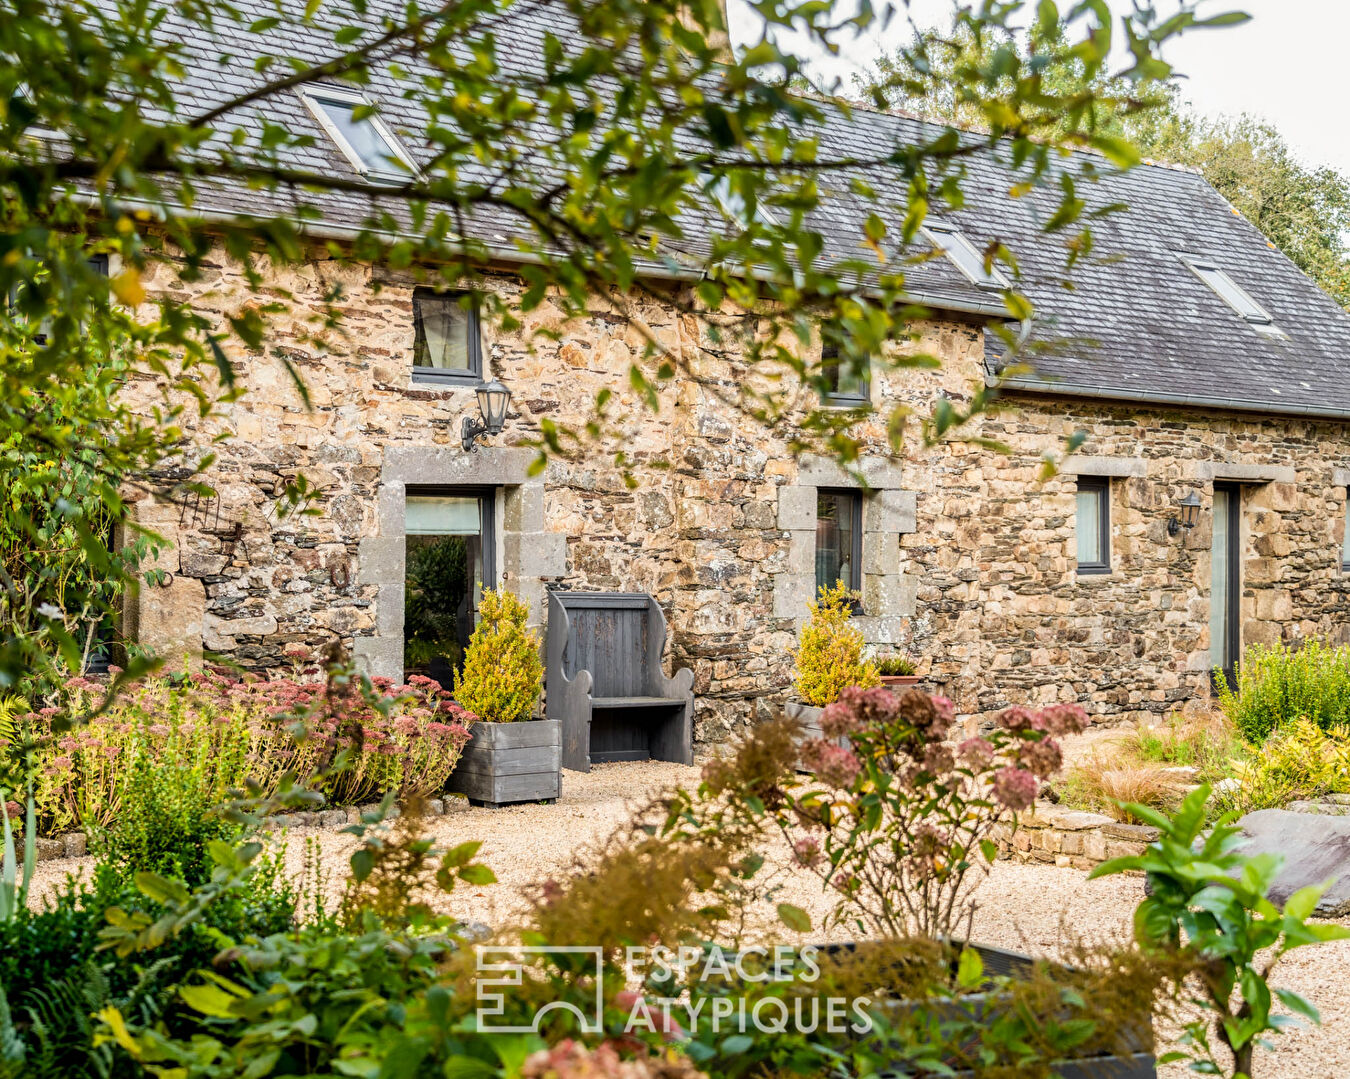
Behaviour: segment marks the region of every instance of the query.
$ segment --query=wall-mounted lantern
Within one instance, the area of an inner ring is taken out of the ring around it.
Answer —
[[[1176,503],[1179,514],[1171,517],[1168,522],[1168,535],[1174,537],[1178,535],[1183,527],[1188,531],[1195,526],[1198,520],[1201,501],[1197,493],[1193,489],[1185,496]]]
[[[503,428],[512,391],[496,380],[479,385],[476,391],[480,417],[465,416],[462,422],[462,447],[467,452],[472,451],[478,438],[483,435],[496,436]]]

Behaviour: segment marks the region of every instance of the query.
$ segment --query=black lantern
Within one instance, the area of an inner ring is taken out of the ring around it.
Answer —
[[[1197,523],[1201,501],[1195,490],[1191,490],[1185,497],[1178,501],[1177,506],[1180,515],[1169,518],[1168,527],[1168,536],[1177,536],[1183,527],[1188,530],[1192,529]]]
[[[510,390],[497,380],[479,385],[476,391],[480,416],[476,418],[468,416],[464,417],[461,430],[463,447],[466,452],[473,450],[478,437],[482,435],[498,435],[503,428],[511,396]]]

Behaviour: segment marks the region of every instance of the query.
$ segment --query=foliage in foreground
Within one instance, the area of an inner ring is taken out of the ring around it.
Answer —
[[[518,938],[537,945],[599,945],[605,974],[600,1032],[580,1036],[564,1012],[549,1012],[536,1033],[480,1033],[474,1021],[480,960],[444,909],[459,885],[484,886],[495,880],[470,842],[443,851],[421,837],[412,813],[390,823],[385,806],[348,830],[358,839],[344,896],[334,915],[321,906],[295,924],[296,898],[259,866],[260,844],[212,845],[212,877],[192,888],[152,872],[137,874],[134,893],[103,869],[95,895],[68,890],[48,913],[25,913],[0,931],[18,944],[0,953],[11,1008],[0,1010],[0,1075],[265,1077],[316,1074],[482,1077],[574,1075],[576,1079],[728,1079],[764,1072],[871,1074],[885,1068],[1048,1079],[1055,1059],[1129,1049],[1147,1017],[1185,983],[1205,986],[1200,1003],[1250,1074],[1250,1042],[1272,1026],[1267,966],[1256,965],[1257,949],[1286,950],[1345,932],[1307,924],[1316,890],[1298,894],[1280,913],[1264,897],[1274,863],[1233,854],[1233,830],[1221,826],[1203,840],[1205,793],[1189,798],[1175,822],[1156,818],[1165,836],[1141,858],[1104,865],[1098,873],[1144,869],[1155,892],[1137,911],[1135,949],[1085,944],[1073,949],[1071,968],[1038,962],[1010,977],[990,974],[975,951],[924,937],[887,937],[822,954],[814,977],[798,962],[787,977],[748,981],[727,973],[699,974],[712,944],[743,945],[755,909],[772,904],[792,937],[812,933],[805,912],[777,901],[774,871],[762,853],[803,786],[792,771],[798,750],[790,724],[759,727],[734,757],[711,766],[699,791],[670,791],[608,839],[581,851],[568,871],[539,883]],[[864,1002],[872,1027],[839,1036],[812,1029],[730,1034],[713,1030],[706,1017],[722,1002],[798,1012],[833,996]],[[524,982],[504,996],[501,1024],[528,1025],[541,1002],[592,1005],[596,986],[593,959],[555,952],[532,960]],[[690,949],[691,963],[628,977],[622,949],[656,943]],[[1217,1074],[1229,1074],[1211,1051],[1203,1018],[1187,1028],[1187,1052]],[[1041,745],[1051,724],[1011,723],[1024,751]],[[890,851],[869,854],[869,872],[894,871]],[[1286,1006],[1315,1018],[1306,1001],[1275,989]],[[901,854],[923,854],[900,834]],[[879,978],[894,998],[877,996]]]
[[[1276,855],[1241,856],[1241,832],[1224,817],[1207,830],[1206,808],[1211,789],[1204,784],[1189,795],[1173,818],[1145,806],[1131,806],[1132,815],[1160,829],[1161,837],[1140,855],[1117,859],[1093,868],[1090,879],[1128,871],[1144,871],[1152,890],[1134,915],[1135,938],[1145,953],[1192,967],[1201,991],[1194,1001],[1202,1016],[1186,1024],[1181,1050],[1162,1055],[1159,1062],[1186,1061],[1199,1073],[1245,1077],[1253,1075],[1253,1053],[1265,1037],[1289,1025],[1288,1018],[1271,1012],[1274,998],[1297,1015],[1318,1023],[1318,1011],[1297,992],[1271,987],[1268,979],[1281,958],[1297,947],[1350,937],[1350,928],[1309,921],[1320,897],[1330,883],[1307,887],[1290,896],[1282,911],[1265,898],[1281,864]],[[1217,1057],[1215,1041],[1231,1053],[1231,1068]]]
[[[1303,716],[1325,731],[1350,728],[1350,646],[1332,647],[1318,638],[1310,638],[1294,648],[1283,643],[1249,648],[1238,669],[1236,687],[1230,689],[1225,680],[1219,678],[1219,698],[1222,709],[1245,739],[1258,747],[1279,727]]]
[[[815,781],[789,792],[778,818],[798,863],[841,898],[836,917],[870,936],[948,939],[969,932],[973,911],[971,870],[986,872],[996,856],[994,833],[1002,821],[1032,807],[1041,784],[1059,769],[1063,758],[1056,737],[1084,731],[1088,719],[1078,705],[1053,705],[1034,712],[1018,707],[1003,710],[990,734],[950,744],[954,715],[950,702],[912,688],[899,691],[847,689],[821,715],[823,737],[806,740],[801,749],[802,764],[814,773]]]

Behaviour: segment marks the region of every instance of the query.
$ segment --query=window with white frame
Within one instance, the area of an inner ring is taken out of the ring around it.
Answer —
[[[921,230],[927,239],[943,254],[973,283],[983,288],[1002,289],[1011,287],[1008,279],[989,262],[986,258],[956,226],[930,220]]]
[[[1180,256],[1183,263],[1221,299],[1244,319],[1254,330],[1267,336],[1284,337],[1283,332],[1275,325],[1273,317],[1223,269],[1213,260],[1200,256],[1185,254]]]
[[[302,97],[325,131],[357,172],[369,179],[390,182],[408,180],[416,174],[416,167],[411,157],[392,131],[378,115],[373,104],[361,92],[345,88],[319,86],[303,89]]]

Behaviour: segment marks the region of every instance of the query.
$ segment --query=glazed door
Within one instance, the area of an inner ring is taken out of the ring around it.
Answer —
[[[1214,489],[1210,629],[1212,670],[1220,673],[1230,687],[1235,686],[1237,669],[1241,653],[1240,618],[1240,565],[1241,541],[1240,512],[1241,499],[1239,487],[1216,484]]]

